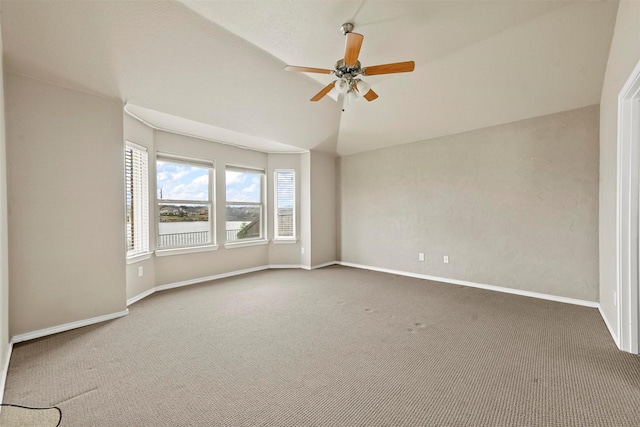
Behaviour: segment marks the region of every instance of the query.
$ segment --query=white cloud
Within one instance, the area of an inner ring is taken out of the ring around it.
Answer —
[[[226,171],[226,184],[227,186],[231,185],[235,183],[239,183],[244,182],[245,178],[246,180],[246,176],[244,173],[232,171]]]
[[[183,200],[196,200],[201,201],[208,200],[209,196],[209,172],[207,168],[178,164],[167,162],[158,162],[157,184],[159,193],[162,192],[162,199]]]

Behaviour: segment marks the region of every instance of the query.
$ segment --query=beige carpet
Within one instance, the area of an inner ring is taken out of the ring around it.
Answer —
[[[61,410],[55,407],[49,408],[35,408],[12,405],[2,405],[0,413],[0,427],[57,427],[61,421]]]
[[[617,350],[597,310],[458,286],[341,267],[312,270],[272,270],[158,293],[131,306],[131,316],[14,346],[4,401],[32,406],[59,406],[63,413],[62,426],[480,426],[640,426],[640,358]]]

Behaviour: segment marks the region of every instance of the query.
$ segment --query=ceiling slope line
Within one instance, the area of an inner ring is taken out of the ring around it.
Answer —
[[[268,154],[301,154],[309,152],[309,150],[291,151],[274,151],[262,150],[237,144],[227,142],[213,138],[196,135],[161,127],[150,123],[127,109],[128,104],[125,102],[123,105],[123,109],[128,115],[149,127],[155,130],[188,137],[202,140],[217,143],[222,145],[234,147],[240,149],[253,151]]]

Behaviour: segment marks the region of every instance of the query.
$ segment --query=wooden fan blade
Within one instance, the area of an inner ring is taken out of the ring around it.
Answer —
[[[414,71],[415,65],[414,61],[405,61],[407,62],[402,62],[372,66],[364,68],[363,75],[375,75],[396,73],[409,72]]]
[[[359,55],[363,40],[363,35],[355,33],[347,33],[346,36],[345,50],[344,61],[345,65],[350,66],[356,65]]]
[[[326,86],[319,92],[313,97],[309,100],[313,102],[319,101],[322,98],[329,92],[333,89],[335,82],[336,81],[332,82]]]
[[[370,89],[367,93],[362,96],[366,99],[366,100],[370,102],[378,98],[378,96],[374,91]]]
[[[286,72],[287,71],[306,72],[314,73],[329,74],[333,71],[332,70],[316,68],[307,67],[295,66],[289,66],[289,65],[284,68]]]

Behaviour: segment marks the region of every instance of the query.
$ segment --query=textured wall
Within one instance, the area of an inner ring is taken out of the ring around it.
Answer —
[[[616,256],[616,219],[617,157],[617,124],[618,114],[617,97],[640,57],[640,1],[621,1],[613,37],[602,91],[600,121],[600,211],[599,215],[600,273],[600,303],[603,311],[615,333],[618,334],[619,324],[613,295],[616,290],[617,265]]]
[[[307,152],[300,155],[300,194],[301,198],[300,221],[300,227],[301,235],[300,239],[301,247],[301,265],[306,268],[312,267],[311,250],[312,233],[311,224],[311,214],[312,210],[311,197],[311,152]]]
[[[5,120],[4,95],[4,76],[2,54],[2,37],[0,32],[0,367],[4,367],[5,359],[9,341],[9,335],[8,314],[9,310],[8,303],[8,289],[9,285],[8,266],[8,234],[7,211],[7,188],[6,155]],[[4,390],[0,389],[0,397]]]
[[[339,158],[338,163],[339,189],[340,259],[346,262],[594,301],[598,301],[598,105],[441,138]],[[418,261],[418,252],[426,253],[426,261]],[[443,264],[443,255],[450,256],[450,263]]]
[[[9,73],[6,77],[8,202],[9,208],[10,332],[14,335],[121,311],[126,308],[125,275],[125,236],[123,232],[124,196],[123,116],[120,102],[69,90]]]
[[[336,205],[335,160],[333,155],[319,152],[312,150],[310,158],[311,209],[310,213],[311,225],[311,263],[312,267],[336,261]]]

